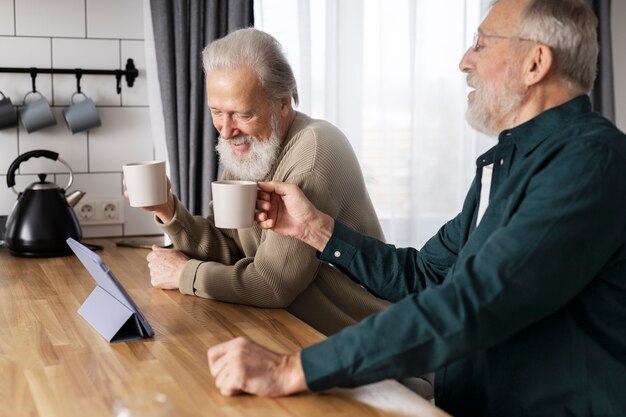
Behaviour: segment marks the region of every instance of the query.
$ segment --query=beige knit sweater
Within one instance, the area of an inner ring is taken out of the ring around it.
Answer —
[[[257,225],[249,229],[229,230],[215,228],[212,214],[207,218],[191,215],[177,199],[175,215],[169,223],[161,225],[176,247],[190,257],[181,275],[180,292],[228,302],[271,308],[283,308],[328,336],[387,306],[387,302],[377,298],[332,267],[317,260],[315,250],[302,242],[260,229]],[[366,189],[357,159],[347,139],[337,128],[325,121],[313,119],[298,112],[283,145],[277,162],[268,175],[268,179],[298,184],[315,206],[346,224],[368,235],[383,239],[383,234],[374,209]],[[232,178],[227,171],[223,179]]]

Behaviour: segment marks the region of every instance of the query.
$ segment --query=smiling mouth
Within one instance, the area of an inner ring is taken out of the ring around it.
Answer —
[[[230,145],[231,149],[238,154],[247,154],[251,146],[251,143],[246,141],[241,141],[243,142],[231,142]]]

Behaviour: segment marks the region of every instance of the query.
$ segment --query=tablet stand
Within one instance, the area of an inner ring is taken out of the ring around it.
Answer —
[[[113,296],[97,285],[96,287],[81,306],[77,312],[109,342],[116,342],[132,340],[147,337],[147,331],[143,327],[138,319],[136,314]]]

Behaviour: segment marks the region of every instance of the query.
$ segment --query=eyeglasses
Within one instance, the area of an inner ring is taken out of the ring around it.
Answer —
[[[490,35],[482,34],[478,32],[474,32],[473,39],[471,47],[474,51],[479,51],[482,45],[480,43],[481,38],[489,38],[509,40],[528,41],[534,42],[538,42],[537,40],[516,36],[512,36]]]

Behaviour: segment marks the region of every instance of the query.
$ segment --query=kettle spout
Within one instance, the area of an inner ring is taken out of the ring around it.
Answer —
[[[78,190],[77,190],[67,195],[66,199],[70,207],[74,207],[83,197],[85,194],[85,192]]]

